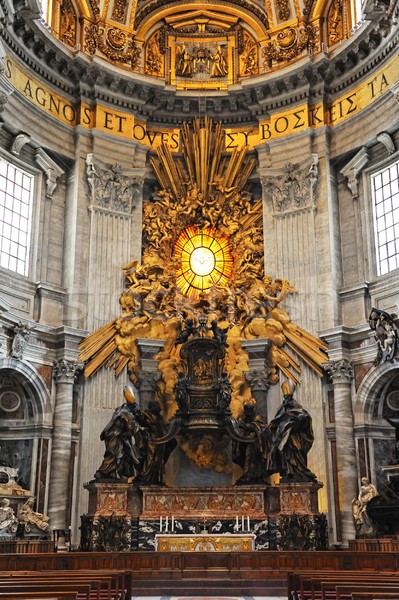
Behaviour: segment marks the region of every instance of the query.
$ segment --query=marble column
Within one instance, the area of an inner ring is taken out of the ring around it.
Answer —
[[[271,346],[271,341],[266,338],[262,339],[246,340],[242,340],[242,345],[248,354],[248,362],[249,370],[245,375],[246,380],[250,387],[252,396],[256,401],[257,405],[257,412],[268,420],[267,396],[270,385],[269,353]]]
[[[70,479],[70,467],[72,432],[72,420],[73,388],[75,379],[82,366],[77,361],[62,359],[54,363],[53,374],[56,384],[56,391],[53,426],[49,497],[49,503],[48,514],[50,518],[50,528],[55,529],[66,529],[69,525]]]
[[[351,363],[345,359],[327,362],[324,367],[332,381],[334,390],[335,429],[336,441],[337,471],[338,488],[336,492],[341,522],[342,542],[344,546],[348,546],[348,540],[355,538],[355,528],[352,513],[352,500],[357,496],[358,490],[357,467],[353,416],[351,396],[351,385],[353,377],[353,369]]]
[[[149,402],[155,399],[155,395],[157,384],[161,377],[161,373],[158,369],[158,363],[157,356],[163,349],[165,342],[164,340],[150,339],[146,339],[137,339],[137,344],[140,354],[141,369],[138,374],[140,399],[140,407],[144,410],[148,409]]]

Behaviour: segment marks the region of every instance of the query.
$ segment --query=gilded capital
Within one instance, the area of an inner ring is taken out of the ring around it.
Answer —
[[[334,385],[337,383],[346,383],[350,384],[354,376],[352,363],[346,359],[341,359],[336,361],[331,361],[324,363],[323,367],[329,377],[332,381]]]

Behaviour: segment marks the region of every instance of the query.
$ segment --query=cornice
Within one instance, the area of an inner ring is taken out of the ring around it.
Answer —
[[[388,32],[385,14],[376,13],[370,21],[361,26],[353,37],[348,40],[330,56],[322,55],[307,58],[277,72],[266,74],[233,86],[227,92],[209,93],[202,98],[197,91],[180,93],[163,82],[102,63],[99,59],[91,59],[81,53],[74,54],[51,36],[42,24],[17,15],[12,23],[3,23],[0,33],[4,43],[27,69],[62,93],[76,100],[82,98],[92,103],[99,101],[108,105],[129,110],[149,123],[174,126],[191,119],[193,114],[204,112],[210,117],[222,120],[224,124],[253,124],[273,110],[306,102],[312,103],[322,99],[328,101],[371,73],[396,51],[399,41],[399,28],[395,23]],[[0,0],[0,8],[5,1]]]

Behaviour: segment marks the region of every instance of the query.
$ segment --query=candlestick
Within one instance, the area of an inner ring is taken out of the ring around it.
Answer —
[[[238,519],[238,515],[236,515],[236,529],[238,532],[239,524]]]
[[[174,517],[172,514],[171,521],[171,530],[173,534],[174,531]]]
[[[247,529],[249,533],[250,531],[250,519],[248,515],[247,517]]]
[[[162,531],[162,516],[160,516],[160,534]]]
[[[244,517],[243,515],[241,520],[242,522],[241,523],[242,527],[242,531],[244,531]]]

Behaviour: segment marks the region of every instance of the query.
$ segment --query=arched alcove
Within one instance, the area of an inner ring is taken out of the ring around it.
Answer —
[[[17,483],[25,489],[29,489],[38,499],[38,505],[43,509],[45,501],[45,494],[51,439],[51,416],[50,393],[43,379],[36,369],[26,362],[12,358],[0,359],[0,464],[18,469]]]
[[[358,459],[360,476],[370,476],[380,487],[384,479],[380,467],[388,464],[392,461],[395,448],[395,428],[387,421],[386,417],[392,416],[395,412],[399,413],[396,407],[395,401],[399,387],[399,367],[397,363],[386,362],[371,369],[359,386],[354,407],[355,429],[355,435],[357,442]]]

